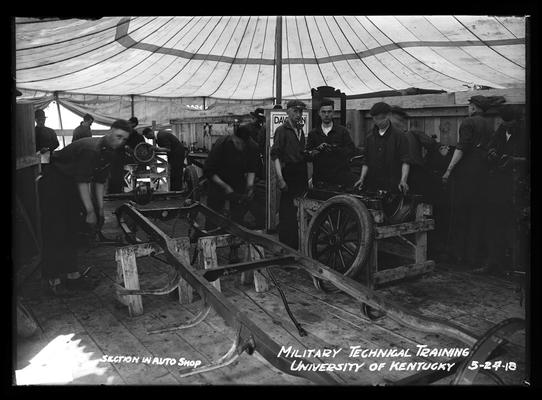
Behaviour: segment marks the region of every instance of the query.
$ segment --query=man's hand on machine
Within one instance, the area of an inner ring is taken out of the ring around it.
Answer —
[[[360,178],[360,179],[355,182],[354,184],[354,188],[358,190],[361,190],[362,189],[364,184],[364,180]]]
[[[403,194],[407,194],[408,190],[409,192],[409,187],[407,183],[405,181],[401,181],[398,186],[399,189]]]

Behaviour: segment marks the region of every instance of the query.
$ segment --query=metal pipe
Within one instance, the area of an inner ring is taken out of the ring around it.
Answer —
[[[61,115],[60,106],[57,92],[54,93],[54,97],[57,107],[57,109],[61,131],[63,131],[63,125]],[[62,135],[63,147],[65,147],[66,146],[64,133],[64,131]]]
[[[276,95],[275,104],[281,104],[282,100],[282,16],[277,16],[276,24],[275,39],[275,64],[276,86]]]

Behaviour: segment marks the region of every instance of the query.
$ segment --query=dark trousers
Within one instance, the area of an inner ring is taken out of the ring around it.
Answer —
[[[480,266],[486,258],[485,245],[485,228],[487,208],[486,194],[487,182],[487,175],[473,173],[470,177],[464,175],[452,178],[451,187],[450,249],[451,254],[455,256],[457,259],[464,260],[471,266]]]
[[[487,227],[487,237],[488,263],[492,268],[503,269],[517,264],[517,258],[514,253],[518,250],[517,242],[516,209],[514,205],[514,195],[513,190],[514,184],[512,175],[494,173],[490,175],[488,182],[488,203],[487,210],[488,214]],[[511,258],[507,259],[507,250],[509,250]]]
[[[167,153],[169,172],[170,176],[169,177],[170,181],[169,188],[170,191],[182,191],[182,181],[184,166],[184,162],[185,156],[184,151],[175,151]]]
[[[108,194],[123,193],[124,191],[124,179],[125,173],[123,161],[116,158],[112,160],[109,179],[108,186]]]
[[[62,174],[53,166],[49,166],[39,182],[40,209],[41,215],[42,237],[43,242],[41,268],[43,279],[64,278],[65,274],[77,271],[77,236],[80,220],[81,203],[75,182]]]
[[[280,241],[285,244],[295,249],[299,249],[298,231],[297,208],[293,200],[304,193],[307,189],[308,179],[306,162],[299,163],[286,165],[282,171],[284,179],[288,187],[288,191],[282,191],[280,196],[279,213],[279,227],[278,232]]]

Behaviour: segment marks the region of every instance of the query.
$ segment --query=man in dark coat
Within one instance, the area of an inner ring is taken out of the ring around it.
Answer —
[[[365,138],[363,164],[360,178],[355,184],[356,187],[360,188],[366,187],[368,191],[384,190],[391,192],[398,192],[407,193],[409,189],[408,182],[410,167],[410,160],[408,142],[404,134],[392,125],[390,120],[391,114],[391,107],[386,103],[380,102],[373,105],[370,111],[372,117],[375,124],[372,132]]]
[[[344,126],[334,123],[333,118],[334,104],[333,100],[327,99],[323,99],[320,104],[319,109],[319,115],[321,119],[321,124],[316,125],[309,133],[306,147],[310,154],[313,165],[313,184],[319,182],[350,187],[356,182],[357,178],[350,170],[349,161],[354,154],[355,150],[355,146],[348,131]]]
[[[59,147],[59,143],[56,134],[54,130],[45,126],[45,122],[46,118],[44,111],[40,109],[35,111],[35,119],[36,123],[35,130],[36,148],[36,152],[38,152],[42,155],[42,169],[46,168],[49,163],[50,158],[51,154],[55,149]]]
[[[278,187],[281,191],[279,209],[279,240],[285,244],[295,249],[299,247],[297,216],[297,208],[294,203],[294,199],[306,192],[308,185],[307,155],[305,153],[305,136],[303,132],[303,111],[307,106],[299,100],[292,100],[287,103],[287,118],[283,124],[276,129],[270,154],[277,176]]]
[[[487,202],[488,161],[487,157],[488,147],[493,131],[491,120],[485,114],[490,105],[480,96],[474,96],[469,101],[469,116],[463,120],[459,128],[459,140],[449,165],[442,178],[445,184],[451,179],[451,209],[450,246],[450,254],[455,256],[457,264],[463,264],[472,269],[476,269],[484,264],[485,255],[481,253],[482,244],[485,231],[485,217]]]
[[[72,142],[87,137],[92,137],[92,135],[91,126],[94,121],[94,118],[89,114],[85,114],[83,118],[83,120],[77,128],[73,131]]]
[[[60,296],[68,294],[72,290],[79,290],[89,287],[77,269],[77,234],[79,229],[80,211],[84,210],[84,221],[91,230],[100,229],[104,221],[104,183],[109,173],[110,164],[115,149],[123,145],[129,135],[130,127],[127,121],[119,120],[114,122],[109,133],[100,138],[84,138],[70,144],[61,150],[53,153],[50,165],[38,183],[43,244],[41,267],[43,278],[48,281],[49,287],[53,294]]]
[[[246,125],[241,125],[236,129],[234,134],[221,137],[213,145],[204,165],[203,171],[209,182],[207,197],[207,206],[219,213],[223,212],[226,202],[229,201],[230,218],[240,224],[244,224],[244,216],[249,210],[256,219],[257,228],[263,228],[265,215],[263,210],[253,201],[255,176],[258,166],[259,151],[257,145],[250,137],[250,130]],[[215,225],[210,222],[206,224],[206,229],[213,229]]]
[[[479,272],[485,272],[501,274],[508,270],[525,267],[525,254],[528,250],[523,244],[518,233],[519,219],[524,200],[521,196],[528,182],[527,159],[528,149],[524,126],[517,116],[517,112],[511,105],[500,109],[500,115],[503,120],[489,143],[488,157],[490,164],[488,184],[488,213],[487,226],[488,264]],[[509,251],[511,257],[505,257]]]

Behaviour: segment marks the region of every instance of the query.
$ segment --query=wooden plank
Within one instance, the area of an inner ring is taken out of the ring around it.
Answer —
[[[440,132],[440,141],[443,145],[447,145],[454,146],[457,144],[457,128],[458,130],[457,119],[454,117],[441,117],[440,120],[439,130]]]
[[[66,305],[71,310],[88,333],[102,350],[105,355],[140,357],[140,363],[113,363],[114,366],[127,384],[176,384],[180,382],[163,366],[143,363],[141,358],[154,356],[110,311],[106,309],[93,292],[65,300]]]
[[[439,127],[440,123],[440,116],[433,116],[425,118],[425,126],[424,133],[431,137],[431,136],[436,135],[436,141],[440,141],[440,131]]]
[[[217,244],[217,239],[214,237],[202,237],[198,239],[198,245],[201,249],[200,256],[200,261],[202,264],[204,269],[214,268],[218,266],[217,253],[216,254]],[[220,278],[211,283],[218,291],[222,291],[221,290]]]
[[[378,270],[378,259],[379,241],[375,240],[372,247],[371,252],[367,266],[367,272],[366,281],[369,287],[372,288],[374,287],[374,277]]]
[[[505,99],[507,104],[525,104],[526,100],[526,92],[524,87],[518,87],[520,88],[500,89],[476,90],[470,91],[454,92],[455,104],[460,105],[468,105],[468,101],[471,97],[476,95],[489,96],[503,96]]]
[[[28,155],[30,156],[26,156],[18,157],[16,160],[16,169],[18,170],[24,168],[30,167],[36,165],[40,165],[40,157],[39,157],[35,155]]]
[[[191,265],[190,256],[190,239],[186,237],[175,238],[175,250],[177,253],[180,260],[184,265],[189,266]],[[187,281],[182,278],[179,281],[178,289],[179,303],[181,304],[192,303],[194,296],[194,289],[189,285]]]
[[[237,384],[279,385],[296,384],[306,384],[307,380],[289,375],[275,368],[266,360],[256,352],[250,355],[244,352],[237,362],[220,370],[231,382]],[[219,315],[212,311],[202,324],[198,325],[198,329],[194,330],[195,337],[190,341],[199,346],[203,351],[214,352],[213,354],[209,353],[212,360],[216,360],[226,352],[233,342],[236,332],[230,327],[226,325],[223,319]],[[218,336],[226,338],[219,352],[215,352],[217,347],[216,342]],[[195,313],[197,304],[194,303],[183,307]],[[227,279],[227,283],[236,282],[236,279]],[[203,339],[209,342],[204,346],[202,342]],[[231,293],[227,292],[228,298]]]
[[[435,261],[427,261],[406,265],[379,271],[374,274],[373,279],[375,286],[381,284],[403,279],[405,278],[417,276],[431,272],[434,270]]]
[[[430,219],[423,220],[393,225],[381,226],[377,226],[375,230],[376,231],[375,238],[376,240],[400,235],[412,234],[413,233],[422,232],[434,229],[434,220]]]
[[[407,108],[416,108],[426,106],[434,106],[449,107],[455,105],[454,93],[443,93],[441,94],[428,94],[404,96],[379,97],[359,99],[347,99],[347,109],[366,110],[370,110],[373,105],[378,102],[385,102],[391,105],[396,105],[406,109]]]
[[[66,306],[61,299],[41,296],[38,291],[33,299],[25,303],[32,311],[43,331],[39,331],[36,335],[27,340],[17,340],[15,369],[19,371],[17,384],[70,384],[111,385],[126,384],[122,377],[111,363],[100,363],[101,358],[104,354],[84,328]]]
[[[344,357],[351,350],[350,346],[358,346],[363,349],[387,349],[391,348],[408,349],[414,354],[416,350],[415,343],[407,341],[396,336],[375,328],[371,322],[358,316],[347,315],[337,310],[319,302],[315,303],[303,293],[294,289],[293,286],[297,283],[297,279],[287,279],[294,285],[282,284],[285,274],[281,274],[281,285],[289,302],[292,312],[304,328],[313,336],[337,349],[342,349],[340,354]],[[383,362],[390,362],[389,358],[366,357],[368,358],[349,357],[342,359],[335,357],[333,362],[365,362],[365,369],[357,372],[352,376],[346,373],[340,372],[350,382],[362,385],[375,384],[396,380],[407,376],[409,372],[393,371],[369,372],[366,368],[370,363]],[[245,291],[246,295],[254,298],[254,302],[263,307],[269,314],[281,319],[288,325],[290,331],[295,335],[296,329],[289,320],[279,297],[273,290],[264,296],[257,296],[251,291]],[[394,357],[392,361],[423,361],[422,357]]]
[[[459,342],[455,339],[405,328],[404,326],[389,318],[382,318],[376,321],[369,321],[368,318],[361,315],[359,302],[355,301],[348,295],[344,293],[328,293],[314,290],[312,283],[305,274],[290,272],[287,278],[282,278],[285,273],[279,275],[284,286],[288,286],[303,293],[305,297],[310,302],[315,302],[326,307],[330,307],[349,321],[360,319],[366,322],[371,322],[371,326],[383,334],[390,334],[396,337],[398,341],[397,343],[401,344],[405,341],[409,343],[425,344],[429,346],[440,346],[449,345],[449,347],[457,346]],[[379,289],[379,293],[385,296],[390,296],[390,300],[400,301],[407,309],[420,312],[416,302],[410,302],[409,298],[403,294],[396,296],[393,291],[396,287],[392,287],[384,289]],[[420,282],[426,282],[426,279],[421,277]],[[375,334],[375,337],[380,337],[380,334]]]
[[[105,278],[94,292],[108,310],[156,357],[162,358],[167,357],[178,359],[184,358],[188,360],[199,360],[206,364],[212,361],[202,349],[210,345],[205,342],[198,340],[201,330],[194,328],[167,332],[156,334],[148,334],[149,330],[166,328],[186,321],[193,318],[194,314],[177,303],[173,302],[166,296],[149,296],[146,300],[146,313],[138,318],[127,317],[110,299],[114,291],[113,280],[107,266],[101,270],[105,272]],[[178,377],[179,371],[187,367],[176,365],[164,365],[181,384],[231,384],[232,382],[223,371],[219,370],[182,378]],[[221,334],[215,334],[210,338],[205,338],[212,341],[212,347],[221,350],[229,345],[229,339]],[[153,276],[160,271],[160,264],[155,263],[147,266]],[[199,302],[194,302],[193,306],[200,306]]]
[[[427,259],[427,232],[418,232],[414,234],[415,252],[415,263],[424,263]],[[418,221],[423,221],[427,214],[431,214],[430,205],[423,203],[417,205],[415,219]]]
[[[126,289],[132,289],[136,290],[140,289],[136,258],[135,252],[133,248],[118,248],[115,257],[118,266],[117,268],[119,281],[121,281]],[[143,308],[141,295],[128,295],[130,296],[125,296],[130,316],[137,316],[143,314]],[[118,295],[118,297],[124,297],[119,295]]]
[[[425,118],[421,117],[415,117],[411,116],[408,121],[409,123],[409,129],[412,130],[416,130],[420,131],[425,132]]]
[[[394,238],[390,238],[386,239],[382,239],[378,241],[378,251],[414,260],[415,258],[415,251],[413,247],[394,240]]]
[[[253,273],[255,292],[260,293],[265,292],[269,290],[269,283],[264,275],[258,270],[254,270]],[[264,254],[264,250],[262,246],[255,245],[253,246],[249,246],[248,252],[250,261],[260,260]],[[256,250],[258,248],[259,252]]]

